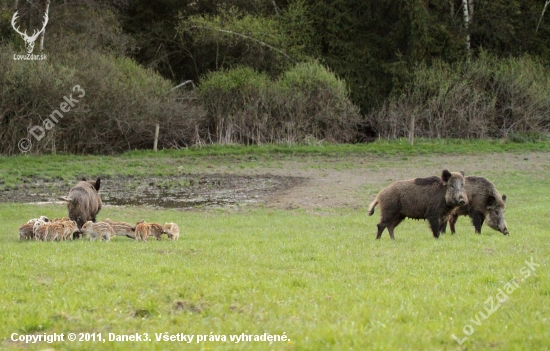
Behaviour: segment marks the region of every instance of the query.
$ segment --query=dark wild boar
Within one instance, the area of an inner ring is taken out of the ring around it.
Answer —
[[[22,240],[29,240],[34,239],[34,223],[28,223],[19,227],[19,239]]]
[[[388,228],[391,239],[394,239],[394,230],[405,218],[422,219],[428,219],[434,237],[438,239],[440,231],[440,225],[454,207],[466,204],[468,200],[464,185],[464,172],[451,172],[443,170],[441,178],[435,176],[394,182],[380,192],[369,208],[369,216],[373,214],[376,205],[380,205],[381,219],[378,225],[377,239],[380,238],[385,228]]]
[[[67,202],[67,205],[69,214],[69,218],[77,223],[79,230],[88,221],[95,222],[97,215],[101,209],[102,203],[98,193],[100,186],[100,177],[95,181],[88,181],[84,177],[76,186],[72,188],[67,197],[61,197],[60,199]]]
[[[467,176],[465,179],[465,188],[468,199],[468,204],[457,207],[450,213],[448,219],[451,231],[454,235],[455,231],[455,223],[460,215],[469,215],[475,228],[475,233],[481,233],[481,227],[486,219],[488,225],[493,229],[499,231],[505,235],[509,234],[506,221],[504,216],[505,208],[506,195],[500,195],[493,183],[483,177],[475,176]],[[445,231],[446,224],[444,224],[442,230]]]

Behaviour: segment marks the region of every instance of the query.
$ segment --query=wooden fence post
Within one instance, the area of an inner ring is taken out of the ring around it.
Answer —
[[[409,140],[411,145],[415,144],[414,143],[415,125],[415,116],[413,115],[411,115],[410,127],[409,134]]]
[[[157,152],[158,139],[159,133],[159,124],[156,124],[155,132],[154,145],[154,151]]]

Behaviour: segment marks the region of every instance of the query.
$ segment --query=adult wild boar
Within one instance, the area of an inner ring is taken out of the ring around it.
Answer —
[[[95,181],[87,181],[85,177],[77,185],[70,190],[68,196],[59,198],[62,200],[67,202],[67,205],[69,214],[69,218],[77,223],[79,230],[88,221],[95,222],[97,215],[101,209],[102,203],[98,193],[100,186],[100,177]]]
[[[378,225],[377,239],[380,238],[385,228],[388,228],[391,239],[394,239],[394,230],[404,218],[423,219],[428,219],[434,237],[438,239],[440,231],[440,225],[454,207],[466,204],[468,200],[464,185],[464,172],[451,172],[443,170],[441,178],[435,176],[394,182],[380,192],[370,206],[368,214],[373,215],[376,205],[380,204],[381,219]]]
[[[481,233],[481,227],[486,219],[488,225],[493,229],[499,231],[505,235],[509,234],[506,221],[504,217],[505,207],[506,195],[500,195],[493,183],[483,177],[475,176],[467,176],[465,179],[465,188],[468,199],[468,204],[460,206],[451,211],[448,218],[451,231],[454,235],[455,231],[455,223],[460,215],[469,215],[475,228],[475,233]],[[443,225],[442,231],[445,232],[445,225]]]

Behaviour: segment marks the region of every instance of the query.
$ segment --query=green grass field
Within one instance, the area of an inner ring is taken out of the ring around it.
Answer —
[[[519,170],[500,173],[491,171],[491,179],[508,197],[506,216],[511,235],[507,237],[484,226],[482,235],[475,235],[467,217],[458,220],[456,235],[445,234],[435,241],[426,222],[406,220],[395,230],[396,241],[392,241],[386,231],[379,241],[374,240],[380,212],[369,218],[366,213],[373,189],[358,189],[365,197],[364,208],[330,208],[317,215],[302,209],[282,210],[259,206],[222,210],[156,210],[145,207],[104,207],[98,217],[132,221],[143,218],[160,223],[173,220],[179,224],[182,233],[178,242],[163,241],[135,242],[121,237],[106,243],[83,240],[63,242],[19,242],[16,229],[24,222],[41,214],[56,218],[67,214],[64,205],[0,204],[0,283],[0,349],[13,350],[434,350],[550,350],[549,213],[550,189],[546,174]],[[134,164],[145,172],[152,172],[135,160],[155,157],[154,153],[135,153],[114,157],[77,157],[75,169],[67,172],[60,166],[69,156],[19,157],[0,159],[5,184],[16,185],[26,176],[71,178],[82,173],[91,174],[90,164],[105,171],[116,157],[117,164]],[[276,163],[277,157],[338,157],[338,153],[360,152],[351,148],[325,152],[267,153],[237,149],[227,163],[249,167],[251,161]],[[158,158],[159,168],[168,170],[181,164],[204,170],[225,155],[167,151]],[[417,155],[425,155],[432,147],[417,146],[414,152],[403,152],[401,143],[384,143],[388,158],[398,158],[415,165]],[[64,333],[65,342],[27,344],[10,340],[21,335],[47,335]],[[510,152],[549,152],[546,144],[514,144]],[[496,152],[488,146],[464,143],[464,153]],[[266,335],[281,337],[282,341],[244,341],[242,335]],[[110,335],[138,335],[151,341],[108,341]],[[192,342],[155,340],[160,336],[194,335]],[[107,341],[67,341],[69,332],[78,338],[102,338]],[[33,173],[36,162],[50,165],[47,171]],[[239,335],[240,343],[230,339]]]

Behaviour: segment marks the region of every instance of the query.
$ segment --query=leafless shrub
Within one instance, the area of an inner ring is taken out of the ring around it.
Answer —
[[[475,60],[452,65],[437,61],[430,68],[423,64],[415,70],[413,81],[403,94],[391,96],[382,108],[369,114],[367,118],[369,122],[383,137],[390,138],[404,137],[409,134],[410,119],[413,114],[416,122],[415,135],[431,138],[472,138],[505,137],[510,133],[547,133],[550,129],[550,74],[542,64],[528,57],[503,59],[497,59],[484,53]]]
[[[344,83],[317,63],[304,63],[287,72],[276,81],[249,68],[239,68],[210,74],[201,84],[201,98],[208,113],[208,138],[209,142],[250,144],[273,143],[299,143],[309,137],[334,142],[350,142],[356,137],[356,126],[360,119],[358,109],[349,101]]]

